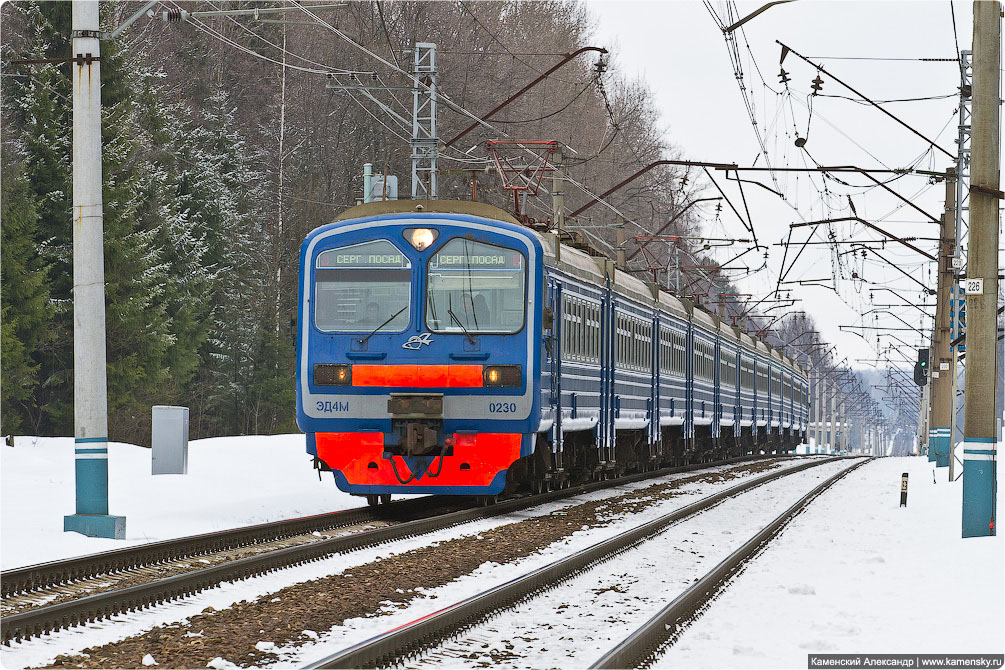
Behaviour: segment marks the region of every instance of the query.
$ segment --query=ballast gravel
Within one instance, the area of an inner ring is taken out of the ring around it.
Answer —
[[[583,529],[601,527],[683,493],[681,488],[698,483],[719,483],[753,475],[780,467],[782,462],[767,459],[719,471],[693,475],[640,488],[619,497],[592,501],[564,508],[561,513],[521,520],[470,536],[455,538],[350,568],[345,572],[290,586],[252,601],[242,601],[222,611],[210,608],[182,622],[156,627],[145,633],[100,646],[88,648],[71,656],[58,656],[50,667],[73,668],[107,668],[140,667],[146,655],[152,654],[160,667],[183,668],[203,668],[220,658],[241,667],[269,665],[279,659],[272,649],[314,642],[315,636],[306,633],[326,630],[357,617],[379,616],[389,608],[407,608],[412,600],[425,597],[421,591],[441,586],[468,574],[486,562],[507,563],[533,554]]]

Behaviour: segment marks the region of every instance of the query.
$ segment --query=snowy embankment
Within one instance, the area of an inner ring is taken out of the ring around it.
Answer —
[[[825,479],[852,466],[854,462],[838,460],[775,480],[730,498],[708,510],[670,526],[665,531],[603,563],[472,628],[432,652],[421,654],[404,665],[408,669],[493,666],[496,670],[535,668],[587,667],[642,624],[791,505]]]
[[[1002,536],[961,539],[962,480],[947,483],[947,468],[936,469],[924,458],[881,458],[849,475],[813,502],[728,588],[655,667],[730,668],[806,668],[807,653],[910,653],[1002,653],[1005,648],[1005,541]],[[909,473],[908,507],[899,507],[901,473]],[[1002,517],[1002,478],[999,473],[997,519]]]
[[[75,512],[74,438],[14,437],[14,447],[0,446],[2,516],[0,520],[0,565],[5,569],[149,542],[362,506],[366,500],[339,492],[330,473],[319,479],[306,452],[304,435],[216,437],[189,442],[188,475],[151,475],[151,449],[117,442],[109,443],[109,513],[126,516],[126,541],[91,538],[63,531],[63,516]]]
[[[223,610],[241,601],[268,598],[284,587],[336,574],[373,561],[458,537],[478,535],[488,530],[537,516],[560,514],[563,509],[588,501],[608,499],[650,486],[653,482],[638,482],[543,505],[514,514],[490,518],[342,555],[335,556],[237,582],[224,584],[191,597],[146,610],[113,616],[106,620],[60,631],[5,647],[1,650],[4,668],[22,668],[48,664],[59,654],[73,654],[91,646],[105,644],[147,631],[154,627],[194,617],[208,608]],[[574,551],[673,509],[683,506],[713,492],[734,485],[737,481],[724,481],[688,485],[679,497],[601,529],[570,531],[570,538],[529,559],[505,565],[487,563],[476,572],[441,589],[427,590],[405,611],[389,608],[380,613],[395,615],[360,619],[338,626],[317,645],[280,651],[281,666],[321,656],[402,622],[424,615],[448,602],[477,593],[488,584],[514,577],[569,552]],[[667,481],[689,477],[694,473],[682,473],[662,478]],[[802,461],[789,461],[778,464],[782,468],[794,467]],[[730,466],[716,466],[706,469],[711,472],[726,470]]]

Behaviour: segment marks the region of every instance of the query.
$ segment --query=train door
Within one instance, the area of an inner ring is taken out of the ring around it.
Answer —
[[[648,450],[650,462],[658,458],[661,441],[660,412],[660,378],[662,342],[661,324],[658,310],[654,308],[650,331],[651,335],[650,339],[651,357],[650,376],[651,384],[650,388],[649,415]]]
[[[685,417],[684,430],[686,449],[690,451],[695,448],[694,439],[694,413],[695,409],[694,398],[694,335],[693,322],[689,316],[686,333],[685,368]]]
[[[549,303],[553,316],[553,337],[551,375],[550,403],[553,421],[552,426],[552,454],[561,454],[563,447],[562,414],[562,370],[564,323],[565,317],[562,298],[563,292],[563,286],[561,282],[554,279],[549,279]]]
[[[615,441],[614,424],[614,346],[616,335],[616,327],[614,315],[614,298],[611,288],[611,281],[608,275],[600,302],[601,341],[600,354],[600,417],[596,430],[597,436],[598,464],[603,470],[613,466]]]
[[[720,421],[722,413],[721,383],[722,383],[720,363],[721,343],[717,332],[713,347],[713,356],[712,373],[713,379],[712,420],[711,431],[713,447],[717,452],[719,446],[720,432]]]
[[[736,364],[734,372],[734,409],[733,413],[734,421],[734,437],[739,440],[742,432],[741,425],[742,410],[741,393],[741,380],[742,378],[740,349],[738,347],[734,357]]]

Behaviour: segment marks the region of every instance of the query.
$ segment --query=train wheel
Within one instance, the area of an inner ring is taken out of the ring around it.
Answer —
[[[379,504],[379,499],[378,495],[374,494],[366,494],[366,498],[368,506],[375,507]]]
[[[483,495],[477,497],[478,505],[484,507],[490,506],[496,504],[498,500],[498,495]]]
[[[380,504],[381,504],[385,505],[390,503],[391,501],[391,494],[381,494],[379,498],[380,498]]]

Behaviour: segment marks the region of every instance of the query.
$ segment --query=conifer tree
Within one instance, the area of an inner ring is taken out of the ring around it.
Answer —
[[[16,159],[16,147],[8,146],[4,148],[5,158],[2,169],[2,187],[0,191],[2,234],[0,266],[0,278],[3,288],[0,298],[0,319],[2,330],[0,358],[2,362],[0,400],[1,433],[10,434],[28,431],[36,432],[42,417],[34,400],[39,386],[39,364],[35,356],[51,342],[52,336],[47,327],[52,315],[48,289],[48,267],[35,250],[38,215],[35,196],[30,189],[22,163]]]

